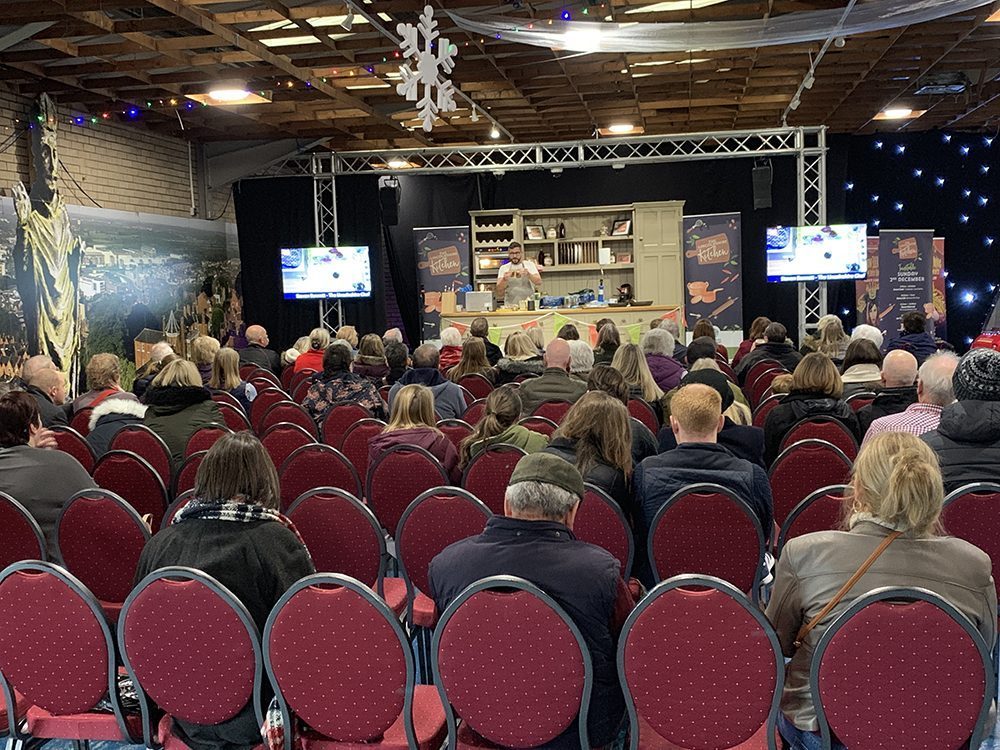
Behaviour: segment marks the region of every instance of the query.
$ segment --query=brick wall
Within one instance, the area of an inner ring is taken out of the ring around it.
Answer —
[[[151,133],[138,122],[122,123],[112,119],[76,126],[68,121],[76,113],[62,109],[58,132],[59,159],[65,167],[59,185],[65,202],[71,204],[94,206],[84,191],[104,208],[190,217],[191,198],[188,164],[188,144],[184,140]],[[18,180],[30,182],[30,146],[28,136],[22,132],[29,117],[31,101],[0,85],[0,143],[6,148],[0,155],[0,190],[9,195],[10,187]],[[217,216],[227,201],[229,185],[209,191],[207,202],[210,217]],[[195,207],[199,205],[196,149],[192,149],[194,169]],[[231,201],[222,218],[228,221],[236,221]],[[20,133],[12,144],[6,141],[15,131]],[[79,187],[69,177],[75,177]]]

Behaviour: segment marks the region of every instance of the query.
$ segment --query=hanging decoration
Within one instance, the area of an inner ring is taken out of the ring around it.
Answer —
[[[451,73],[454,67],[458,49],[446,38],[440,37],[432,7],[427,4],[421,14],[417,25],[401,23],[397,25],[397,32],[401,38],[401,52],[404,57],[416,59],[416,73],[407,62],[399,68],[403,81],[396,86],[397,93],[409,101],[416,101],[424,132],[432,132],[435,117],[440,113],[456,111],[457,107],[454,86],[450,80],[441,76]]]

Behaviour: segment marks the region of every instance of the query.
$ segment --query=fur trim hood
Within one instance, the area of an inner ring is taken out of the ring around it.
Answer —
[[[146,406],[135,400],[110,397],[98,404],[93,410],[90,416],[89,425],[89,430],[94,430],[99,419],[104,416],[113,415],[124,415],[133,416],[139,419],[144,417],[146,410]]]

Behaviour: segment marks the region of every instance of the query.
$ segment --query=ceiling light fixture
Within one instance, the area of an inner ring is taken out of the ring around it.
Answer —
[[[248,97],[250,93],[247,88],[245,82],[241,81],[222,81],[212,87],[208,92],[209,98],[215,102],[220,103],[231,103],[240,101]]]
[[[501,133],[498,128],[494,126],[490,132],[490,137],[495,140],[501,138]]]
[[[403,169],[408,169],[413,167],[414,165],[407,160],[399,159],[390,159],[387,164],[388,168],[396,170]]]
[[[631,123],[615,123],[608,126],[607,130],[613,134],[624,134],[631,133],[634,129],[634,125]]]
[[[339,25],[346,31],[351,31],[353,26],[354,20],[354,14],[353,9],[349,8],[348,9],[347,13]]]
[[[918,118],[924,114],[927,110],[916,110],[906,107],[889,107],[876,114],[874,119],[882,121],[889,120],[901,120],[914,119]]]

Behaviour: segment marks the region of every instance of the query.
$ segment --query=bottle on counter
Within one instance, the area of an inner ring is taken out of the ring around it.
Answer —
[[[566,231],[564,223],[560,222],[558,226],[558,238],[566,238]]]
[[[601,278],[598,285],[597,294],[597,302],[603,304],[605,301],[605,289],[604,285],[603,278]]]

